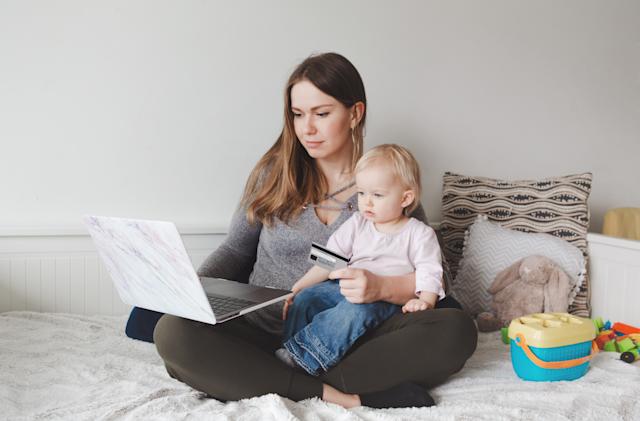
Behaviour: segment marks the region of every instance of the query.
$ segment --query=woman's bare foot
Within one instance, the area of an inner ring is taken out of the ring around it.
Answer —
[[[350,408],[354,407],[361,406],[360,397],[356,394],[346,394],[338,390],[327,384],[323,384],[323,392],[322,399],[327,402],[333,403],[344,407],[345,408]]]
[[[323,393],[322,400],[337,404],[346,408],[350,408],[360,406],[367,406],[373,408],[390,408],[413,407],[426,407],[436,405],[433,399],[424,388],[414,383],[406,382],[383,391],[364,394],[360,395],[356,394],[347,394],[340,391],[327,384],[323,384]]]

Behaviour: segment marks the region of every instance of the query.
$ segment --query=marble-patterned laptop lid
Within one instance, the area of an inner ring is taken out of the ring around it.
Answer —
[[[207,323],[215,323],[215,318],[201,284],[175,225],[171,222],[140,220],[87,215],[82,218],[92,238],[100,256],[123,302],[140,307]]]

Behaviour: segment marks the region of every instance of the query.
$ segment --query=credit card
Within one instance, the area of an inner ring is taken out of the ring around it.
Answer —
[[[314,264],[330,271],[347,267],[349,259],[316,243],[312,243],[312,245],[309,257],[309,261]]]

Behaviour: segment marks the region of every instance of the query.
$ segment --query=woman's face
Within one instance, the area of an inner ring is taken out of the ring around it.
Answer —
[[[339,159],[344,158],[351,159],[352,148],[351,137],[352,112],[341,103],[331,96],[324,93],[308,81],[304,80],[294,84],[290,92],[295,133],[303,146],[311,157],[317,159]]]

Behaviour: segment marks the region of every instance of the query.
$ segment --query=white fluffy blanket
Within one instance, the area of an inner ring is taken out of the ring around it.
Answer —
[[[480,335],[478,349],[462,371],[454,376],[445,384],[432,390],[437,406],[431,408],[374,410],[362,407],[349,410],[315,399],[296,402],[271,394],[226,404],[211,399],[168,376],[153,345],[125,338],[123,331],[126,318],[25,312],[0,313],[0,419],[23,420],[91,420],[138,419],[277,420],[459,420],[481,419],[492,420],[640,420],[640,361],[630,365],[618,360],[617,353],[601,353],[594,359],[588,372],[583,378],[570,382],[539,383],[520,381],[512,370],[508,347],[502,344],[497,333]]]

